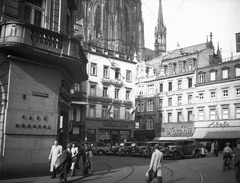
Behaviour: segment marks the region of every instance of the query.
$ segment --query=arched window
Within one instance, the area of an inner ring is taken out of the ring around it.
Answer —
[[[100,36],[101,30],[101,9],[99,4],[96,8],[95,13],[94,22],[94,26],[95,38],[98,38],[99,34]]]

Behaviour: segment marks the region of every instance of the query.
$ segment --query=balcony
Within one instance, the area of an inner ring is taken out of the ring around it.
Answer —
[[[108,85],[112,85],[116,87],[122,87],[123,86],[123,82],[118,80],[109,79],[103,78],[102,81],[103,84]]]
[[[0,48],[17,56],[26,59],[30,60],[30,62],[38,62],[46,64],[50,64],[64,69],[73,79],[73,82],[79,82],[87,80],[86,67],[87,60],[81,47],[80,42],[76,39],[72,37],[68,37],[62,34],[48,30],[43,28],[37,27],[33,25],[16,22],[3,22],[0,28],[1,32],[0,39]]]
[[[92,96],[88,96],[88,101],[96,102],[107,103],[112,103],[112,99],[107,97],[102,97]]]

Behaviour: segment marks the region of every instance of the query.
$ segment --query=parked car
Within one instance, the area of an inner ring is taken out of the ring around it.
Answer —
[[[211,153],[211,146],[212,142],[210,141],[200,141],[199,143],[203,145],[206,150],[207,150],[206,155]]]
[[[146,142],[147,146],[146,148],[142,148],[141,152],[140,153],[141,156],[146,157],[150,157],[152,154],[155,147],[155,144],[158,143],[159,145],[160,152],[161,150],[162,152],[164,148],[163,146],[163,142],[157,141],[150,141]]]
[[[93,154],[96,155],[105,155],[108,148],[108,145],[106,143],[102,142],[98,142],[94,144],[93,149]]]
[[[185,140],[176,140],[172,142],[172,145],[169,145],[169,150],[168,154],[165,155],[170,156],[174,159],[185,158],[185,156],[189,156],[194,157],[196,158],[205,156],[206,150],[204,146],[200,143],[193,139],[189,139]]]
[[[119,145],[115,145],[113,146],[109,146],[106,151],[106,155],[118,155],[118,153],[120,146]]]
[[[149,145],[145,142],[136,142],[131,145],[132,146],[133,146],[131,154],[133,156],[141,156],[141,152],[142,150],[147,148],[148,146]]]
[[[125,155],[126,156],[130,156],[131,155],[132,149],[134,146],[132,146],[133,142],[124,142],[119,144],[121,145],[120,146],[118,151],[118,155],[120,156]]]

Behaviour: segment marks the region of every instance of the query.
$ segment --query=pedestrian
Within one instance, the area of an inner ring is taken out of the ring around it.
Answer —
[[[77,145],[78,151],[77,158],[75,166],[76,169],[80,169],[80,165],[79,164],[82,154],[81,151],[82,153],[82,146],[80,142],[80,140]]]
[[[72,158],[71,152],[72,144],[70,143],[68,144],[67,145],[67,149],[63,150],[60,157],[60,163],[56,170],[56,171],[59,175],[60,183],[63,179],[64,181],[64,183],[67,183],[67,175],[69,171],[71,166]]]
[[[214,156],[215,144],[215,142],[212,142],[211,147],[211,156]]]
[[[217,158],[218,156],[218,150],[219,146],[217,140],[215,143],[214,153]]]
[[[79,148],[75,147],[75,143],[73,143],[72,146],[71,150],[72,160],[71,169],[70,167],[71,171],[71,177],[75,176],[76,172],[75,174],[75,166],[77,161],[78,149]]]
[[[60,145],[59,144],[57,140],[55,142],[54,140],[54,145],[52,145],[51,150],[49,156],[50,169],[50,171],[52,174],[51,178],[56,178],[56,173],[55,171],[57,167],[59,164],[59,158],[61,154],[62,150],[62,146]]]
[[[146,175],[148,178],[146,181],[146,182],[151,183],[152,179],[156,177],[158,179],[158,183],[162,183],[162,174],[163,158],[163,154],[159,149],[159,144],[155,144],[155,148],[153,153],[152,154],[149,168],[146,174]],[[150,177],[149,175],[149,171],[150,173],[152,169],[154,173],[154,177]]]
[[[233,162],[234,166],[236,179],[236,183],[240,183],[240,140],[239,138],[236,142],[237,146],[233,148],[233,152],[232,154],[233,158]]]

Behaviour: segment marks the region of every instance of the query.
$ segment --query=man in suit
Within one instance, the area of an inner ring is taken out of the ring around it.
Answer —
[[[61,183],[61,180],[64,180],[64,183],[67,183],[67,175],[70,169],[72,160],[71,157],[72,157],[71,153],[71,149],[72,145],[73,144],[69,143],[66,150],[62,151],[62,153],[60,157],[60,163],[56,170],[56,171],[59,175],[60,181]]]
[[[153,153],[152,153],[149,169],[146,174],[146,175],[148,178],[146,181],[146,182],[151,183],[152,179],[148,174],[151,169],[152,169],[154,173],[154,178],[155,176],[158,180],[158,183],[162,183],[162,168],[163,164],[162,166],[163,160],[163,154],[159,149],[159,144],[155,144],[155,148]]]

